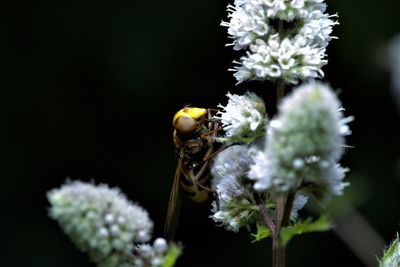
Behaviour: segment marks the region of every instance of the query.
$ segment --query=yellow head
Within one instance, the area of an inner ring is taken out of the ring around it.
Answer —
[[[173,125],[175,129],[182,133],[189,133],[193,132],[198,128],[199,122],[198,120],[206,115],[207,111],[206,109],[202,108],[189,107],[185,107],[177,112],[174,116],[173,121]]]

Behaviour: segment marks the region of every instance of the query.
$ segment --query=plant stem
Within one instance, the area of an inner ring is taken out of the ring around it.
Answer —
[[[276,212],[276,216],[275,233],[272,237],[273,241],[272,252],[273,263],[273,267],[286,267],[286,248],[281,240],[280,235],[281,228],[286,226],[289,224],[294,195],[291,193],[280,193],[277,197],[276,207],[275,212]],[[280,101],[281,101],[285,94],[285,84],[283,79],[279,79],[277,82],[276,93],[276,104],[278,105]],[[278,30],[280,38],[283,38],[284,30],[283,21],[279,21]]]
[[[275,236],[276,234],[276,227],[271,217],[263,199],[260,195],[257,194],[255,197],[256,201],[262,216],[264,222],[267,227],[271,232],[272,236]]]
[[[272,254],[273,262],[273,267],[286,267],[286,249],[285,245],[281,242],[280,234],[281,228],[287,226],[290,220],[290,215],[293,203],[294,194],[290,193],[282,193],[277,196],[276,210],[276,223],[275,234],[272,236],[273,240],[273,244],[272,248],[273,250]],[[284,96],[285,92],[285,87],[283,79],[279,79],[277,83],[276,91],[277,103],[278,104]],[[279,32],[282,36],[283,27],[280,21],[279,28]]]
[[[273,267],[283,267],[285,266],[286,258],[286,254],[285,247],[282,243],[280,239],[280,234],[281,228],[285,226],[284,219],[286,217],[285,214],[286,208],[285,210],[287,199],[287,195],[286,193],[282,193],[277,196],[276,213],[276,231],[274,236],[273,234]]]
[[[294,194],[292,193],[282,193],[277,196],[276,215],[276,231],[273,237],[273,267],[284,267],[286,263],[286,248],[283,244],[280,237],[280,232],[282,228],[289,225],[291,211],[293,206]]]
[[[277,101],[276,105],[277,104],[279,104],[280,100],[284,97],[285,89],[285,87],[283,79],[282,78],[277,81],[276,95]],[[283,22],[281,19],[278,23],[278,30],[279,36],[282,40],[284,32],[284,27]]]
[[[282,79],[279,79],[277,82],[276,94],[277,104],[279,103],[284,96],[285,94],[285,87],[284,83]]]
[[[273,240],[273,267],[285,267],[286,265],[286,250],[285,246],[281,244],[280,240]]]

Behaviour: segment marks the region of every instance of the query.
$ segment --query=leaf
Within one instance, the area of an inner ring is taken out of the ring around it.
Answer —
[[[181,254],[181,248],[178,246],[174,244],[170,244],[169,247],[167,254],[164,261],[163,267],[173,267],[177,259]]]
[[[379,262],[379,266],[382,267],[387,267],[392,266],[399,261],[397,259],[398,255],[400,240],[399,242],[399,237],[398,233],[396,239],[392,242],[390,246],[384,253],[382,260]]]
[[[296,223],[292,226],[284,227],[281,230],[280,235],[284,246],[285,245],[296,235],[299,235],[304,233],[317,232],[321,232],[326,231],[332,228],[332,225],[329,218],[327,216],[323,215],[319,218],[319,219],[313,222],[312,223],[312,218],[307,218],[305,221]]]
[[[266,238],[269,238],[267,237],[271,236],[271,232],[266,226],[261,224],[257,224],[257,233],[255,234],[251,234],[251,235],[254,239],[250,242],[254,243]]]

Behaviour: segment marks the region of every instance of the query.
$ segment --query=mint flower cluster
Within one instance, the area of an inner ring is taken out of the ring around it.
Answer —
[[[177,249],[173,244],[169,246],[164,239],[156,239],[153,246],[144,244],[150,240],[153,224],[146,210],[128,200],[124,194],[117,188],[110,188],[104,184],[97,185],[76,181],[67,183],[60,188],[49,191],[47,197],[51,205],[49,216],[57,221],[64,232],[69,236],[71,240],[80,250],[89,254],[90,259],[100,267],[162,266],[170,249]],[[146,246],[149,248],[144,250],[142,246]],[[144,262],[148,264],[139,264]]]
[[[254,191],[251,184],[246,182],[247,173],[249,169],[251,158],[251,152],[248,145],[234,145],[219,153],[212,165],[211,172],[213,177],[212,184],[212,188],[218,193],[219,199],[219,206],[215,200],[212,204],[212,211],[213,215],[211,217],[215,222],[229,230],[236,232],[243,226],[251,224],[259,218],[257,206],[254,197]]]
[[[282,101],[278,108],[278,114],[269,123],[266,135],[265,145],[257,155],[257,159],[250,168],[249,178],[255,181],[255,189],[260,190],[289,191],[305,185],[312,186],[326,197],[341,195],[343,190],[347,183],[342,182],[345,175],[346,169],[341,167],[338,162],[344,152],[345,144],[344,136],[351,134],[347,123],[351,121],[353,117],[344,117],[340,102],[330,88],[325,84],[313,81],[296,88],[293,93]]]
[[[239,84],[246,80],[281,80],[288,84],[297,84],[300,80],[323,77],[322,67],[327,64],[326,55],[326,48],[332,38],[332,27],[339,23],[333,19],[337,16],[326,14],[326,5],[323,0],[236,0],[233,5],[228,6],[229,20],[220,24],[228,28],[228,33],[233,41],[230,45],[236,50],[245,50],[246,54],[240,58],[240,61],[234,61],[237,65],[232,70]]]
[[[222,127],[225,132],[225,137],[217,140],[223,142],[246,141],[250,141],[263,134],[263,129],[267,121],[265,105],[263,100],[253,93],[249,92],[242,96],[232,94],[228,92],[227,96],[228,98],[228,102],[226,106],[220,105],[218,106],[221,110],[217,113],[215,118],[221,121]]]
[[[212,165],[211,173],[213,177],[212,184],[212,188],[219,194],[219,206],[215,200],[212,204],[212,214],[210,217],[219,225],[225,227],[228,231],[238,232],[241,227],[246,227],[254,223],[262,224],[262,219],[254,196],[259,193],[254,190],[253,184],[249,178],[248,179],[251,164],[254,160],[255,154],[258,149],[256,145],[234,145],[219,153]],[[298,217],[298,211],[302,209],[307,202],[308,197],[299,192],[294,199],[294,204],[292,209],[290,218],[295,222]],[[272,198],[266,197],[265,200],[271,208],[274,206]]]
[[[166,240],[163,238],[158,238],[151,244],[141,244],[136,247],[134,251],[134,255],[133,266],[138,267],[145,267],[152,266],[156,267],[157,266],[168,267],[172,266],[177,256],[180,252],[178,247],[172,244],[168,245]]]
[[[261,197],[271,211],[275,209],[277,194],[288,192],[295,194],[290,218],[294,223],[298,217],[298,213],[307,203],[310,194],[326,202],[335,196],[340,196],[348,183],[343,181],[347,169],[340,166],[339,161],[344,152],[345,144],[345,136],[351,133],[347,124],[354,118],[344,116],[341,104],[336,95],[328,85],[315,81],[311,81],[298,87],[280,103],[277,114],[268,121],[265,112],[262,134],[257,136],[253,141],[231,146],[218,154],[213,162],[211,172],[213,177],[212,186],[219,196],[219,210],[216,200],[213,204],[211,219],[228,229],[237,232],[240,227],[246,227],[254,223],[262,223],[262,218],[258,207],[257,196]],[[248,136],[254,135],[259,129],[246,128],[242,133]],[[241,95],[228,95],[229,99],[249,98],[249,94]],[[247,101],[236,102],[235,110],[240,110]],[[230,130],[235,127],[241,124],[232,124]],[[233,109],[233,102],[229,102],[230,109]]]

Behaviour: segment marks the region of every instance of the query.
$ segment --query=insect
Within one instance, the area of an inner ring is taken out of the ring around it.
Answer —
[[[165,236],[167,240],[171,240],[175,234],[181,201],[181,191],[184,190],[192,201],[199,203],[206,201],[210,192],[215,194],[213,190],[209,188],[205,185],[209,177],[209,160],[220,150],[216,150],[215,144],[212,137],[220,130],[218,120],[212,118],[218,110],[192,107],[185,107],[177,112],[173,119],[173,124],[174,128],[173,137],[174,145],[178,158],[173,184],[170,195],[165,226]]]

